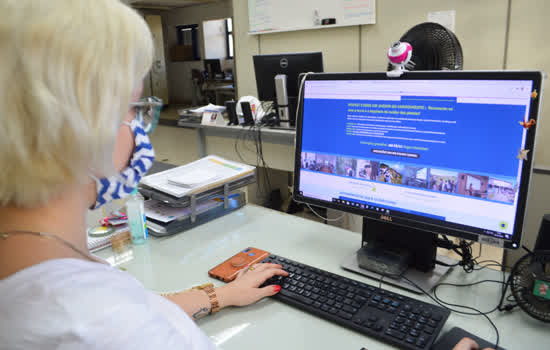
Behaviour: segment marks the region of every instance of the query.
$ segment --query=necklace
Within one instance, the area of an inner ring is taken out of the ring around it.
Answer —
[[[11,235],[30,235],[40,237],[40,238],[51,239],[68,247],[79,254],[92,261],[97,262],[106,263],[86,252],[84,252],[68,241],[59,237],[59,236],[52,234],[42,232],[26,231],[16,230],[14,231],[4,232],[0,232],[0,239],[4,240],[8,239]]]

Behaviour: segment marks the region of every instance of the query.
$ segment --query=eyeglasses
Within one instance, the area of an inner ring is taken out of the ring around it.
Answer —
[[[161,107],[162,109],[163,104],[162,100],[156,97],[152,96],[150,97],[146,97],[137,102],[131,103],[131,107],[136,108],[136,117],[142,121],[144,130],[149,134],[153,132],[156,127],[158,123]]]

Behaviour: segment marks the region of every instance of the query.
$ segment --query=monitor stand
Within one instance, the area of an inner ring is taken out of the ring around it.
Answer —
[[[437,237],[434,233],[420,229],[402,226],[371,219],[363,218],[362,247],[356,252],[351,253],[341,264],[344,269],[355,272],[374,279],[379,282],[391,284],[422,295],[420,290],[405,279],[410,280],[427,292],[431,290],[450,269],[449,267],[435,264],[435,260],[451,265],[457,262],[452,258],[436,255],[437,243]]]

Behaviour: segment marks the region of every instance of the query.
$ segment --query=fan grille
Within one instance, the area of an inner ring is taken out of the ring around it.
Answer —
[[[519,306],[528,314],[534,318],[546,322],[550,322],[550,300],[539,297],[533,294],[533,290],[536,278],[535,274],[542,273],[550,268],[550,251],[539,251],[533,254],[528,254],[524,256],[517,262],[512,271],[511,286],[511,291]]]
[[[463,59],[462,48],[456,36],[449,30],[440,24],[429,22],[425,22],[415,26],[405,33],[399,40],[403,42],[407,42],[412,45],[413,50],[411,60],[415,64],[406,67],[410,70],[463,70]],[[394,69],[390,63],[388,70]]]

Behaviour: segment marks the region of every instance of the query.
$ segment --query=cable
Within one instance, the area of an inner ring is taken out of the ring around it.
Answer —
[[[499,344],[500,339],[500,335],[498,329],[488,315],[491,312],[485,313],[475,308],[468,306],[442,302],[437,298],[434,297],[427,292],[422,288],[412,281],[404,275],[400,277],[416,288],[435,302],[440,306],[450,311],[458,314],[479,316],[480,315],[485,317],[489,322],[495,331],[496,335],[496,340],[495,344],[494,349],[497,349]],[[448,305],[458,307],[475,311],[475,313],[470,313],[450,308]],[[500,280],[496,282],[501,283]],[[491,279],[486,281],[492,281]],[[494,313],[494,310],[490,311]],[[481,284],[483,281],[480,281]]]
[[[308,203],[305,203],[308,208],[317,216],[323,220],[328,222],[332,222],[341,220],[345,215],[345,213],[343,213],[340,217],[333,219],[326,218],[322,216],[316,212],[315,211]]]

